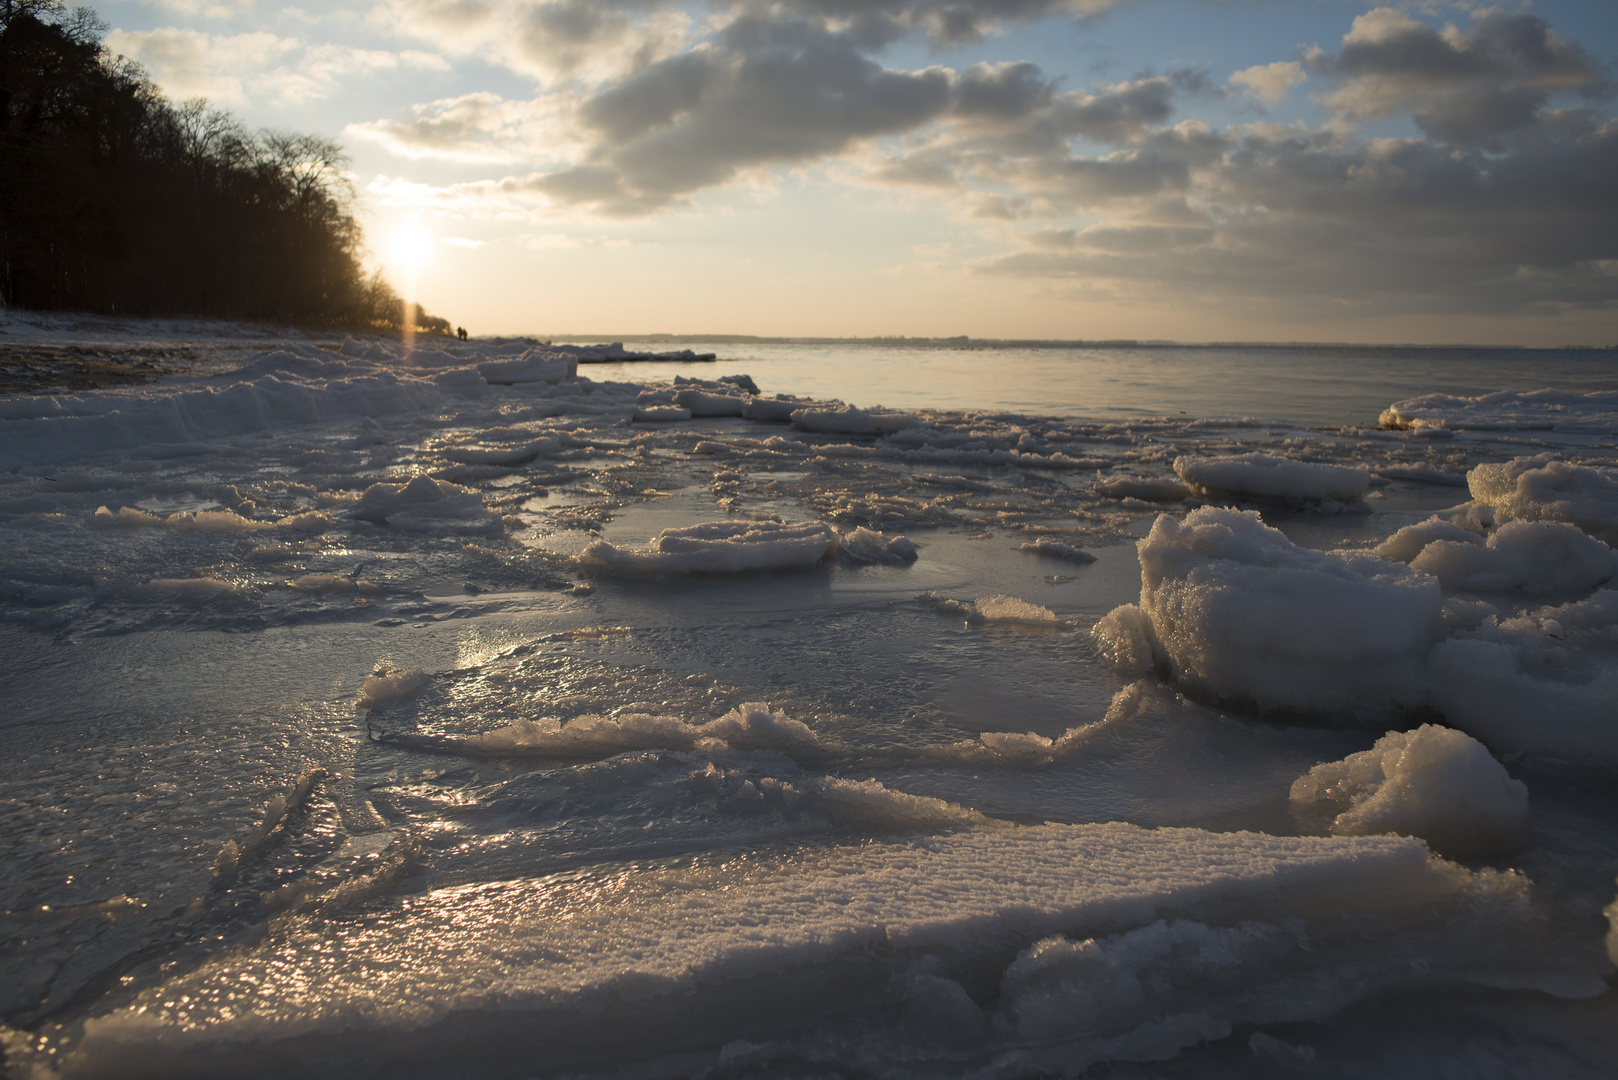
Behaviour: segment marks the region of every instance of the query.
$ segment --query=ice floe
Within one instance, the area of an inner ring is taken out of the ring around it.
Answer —
[[[1527,520],[1568,522],[1611,544],[1618,544],[1618,469],[1590,466],[1558,460],[1549,453],[1478,466],[1468,473],[1468,484],[1474,500],[1511,517]]]
[[[1190,512],[1183,522],[1162,514],[1138,546],[1142,579],[1138,613],[1120,611],[1097,625],[1100,651],[1138,669],[1144,639],[1156,660],[1180,683],[1219,699],[1245,702],[1262,710],[1283,709],[1382,717],[1390,710],[1417,707],[1425,701],[1424,657],[1441,634],[1442,594],[1436,579],[1365,552],[1320,552],[1298,547],[1253,512],[1207,507]]]
[[[768,748],[814,750],[820,743],[811,728],[762,703],[744,703],[716,720],[698,724],[674,716],[631,713],[613,717],[586,715],[563,722],[554,718],[519,720],[477,736],[451,741],[433,740],[432,749],[482,755],[526,754],[535,756],[600,758],[634,749],[688,749],[702,744],[744,750]]]
[[[1618,552],[1572,525],[1554,522],[1512,521],[1498,526],[1481,544],[1475,535],[1462,540],[1447,536],[1430,539],[1407,563],[1413,568],[1434,575],[1447,590],[1489,593],[1517,592],[1546,596],[1582,595],[1611,579],[1618,570]]]
[[[869,985],[872,950],[898,964],[995,965],[998,1004],[958,1034],[989,1038],[1024,1071],[1107,1060],[1156,1061],[1240,1026],[1322,1018],[1370,995],[1398,988],[1480,985],[1578,997],[1600,994],[1605,958],[1547,943],[1523,878],[1436,861],[1418,841],[1386,837],[1285,837],[1107,824],[964,830],[920,839],[878,839],[794,855],[645,867],[632,874],[486,883],[405,897],[335,937],[322,918],[289,921],[264,941],[172,978],[88,1023],[67,1067],[83,1075],[105,1070],[138,1050],[146,1065],[172,1074],[301,1060],[311,1042],[340,1032],[346,1052],[391,1068],[445,1052],[416,1036],[444,1023],[477,1024],[485,1040],[543,1031],[551,1054],[597,1053],[608,1035],[643,1046],[663,1029],[721,1044],[747,1031],[760,996],[776,979],[827,1004],[821,1015],[869,1015],[862,996],[836,992],[839,985]],[[942,1008],[959,1023],[967,994],[903,992],[914,1008]],[[862,803],[876,790],[838,781],[823,791],[831,802]],[[389,991],[408,976],[410,995]]]
[[[1476,858],[1512,854],[1528,846],[1530,835],[1528,788],[1511,777],[1482,744],[1459,731],[1428,724],[1408,732],[1389,732],[1369,750],[1316,766],[1291,786],[1293,809],[1306,818],[1328,816],[1330,831],[1341,836],[1391,833],[1420,837],[1439,853],[1453,858]]]
[[[1549,755],[1585,767],[1609,768],[1618,763],[1618,590],[1602,589],[1582,600],[1537,609],[1504,619],[1489,613],[1475,627],[1462,630],[1433,649],[1430,660],[1433,702],[1449,723],[1476,736],[1498,750]]]
[[[1462,397],[1446,394],[1430,394],[1394,403],[1381,414],[1379,422],[1384,428],[1436,428],[1454,430],[1533,430],[1605,433],[1618,432],[1618,392],[1604,391],[1585,393],[1547,389],[1528,392],[1505,391],[1476,397]]]
[[[791,422],[797,427],[814,432],[860,436],[885,435],[893,434],[918,423],[917,417],[909,414],[865,410],[849,406],[838,408],[824,408],[802,407],[790,413]]]
[[[1230,495],[1297,503],[1354,500],[1368,491],[1372,477],[1366,470],[1347,466],[1316,464],[1256,452],[1225,457],[1177,457],[1174,463],[1175,473],[1195,492],[1206,495]]]
[[[579,557],[581,564],[627,574],[730,574],[810,566],[831,555],[839,540],[832,528],[818,522],[786,523],[770,521],[722,521],[664,530],[653,539],[649,550],[622,548],[604,540],[593,540]]]
[[[1040,537],[1031,542],[1025,542],[1019,546],[1019,550],[1061,559],[1082,564],[1092,563],[1097,560],[1094,555],[1080,548],[1044,537]]]
[[[420,475],[404,483],[377,483],[366,488],[350,512],[353,517],[409,530],[420,531],[459,526],[480,527],[499,524],[499,514],[487,508],[478,492],[446,480]]]

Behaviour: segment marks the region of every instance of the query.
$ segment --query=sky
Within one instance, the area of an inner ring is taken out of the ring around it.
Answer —
[[[171,98],[205,97],[252,126],[320,133],[345,146],[370,254],[401,290],[475,334],[645,333],[1561,345],[1618,345],[1618,5],[1608,0],[1538,0],[1494,6],[1427,0],[1381,6],[1337,0],[345,0],[300,7],[249,0],[101,0],[108,49],[138,61]]]

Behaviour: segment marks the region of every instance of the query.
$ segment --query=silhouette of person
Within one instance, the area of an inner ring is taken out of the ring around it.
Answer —
[[[463,327],[457,327],[456,333],[459,340],[464,341],[468,340],[468,331]]]

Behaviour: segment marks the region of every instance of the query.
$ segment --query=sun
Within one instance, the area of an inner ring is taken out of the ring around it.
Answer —
[[[436,241],[432,235],[416,223],[408,223],[395,228],[390,235],[388,244],[390,260],[398,270],[412,277],[430,262]]]

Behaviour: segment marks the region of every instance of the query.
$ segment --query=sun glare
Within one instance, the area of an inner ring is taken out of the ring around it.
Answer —
[[[418,225],[406,224],[395,229],[391,235],[389,244],[390,260],[398,270],[407,275],[413,276],[426,266],[430,260],[435,242],[434,237]]]

